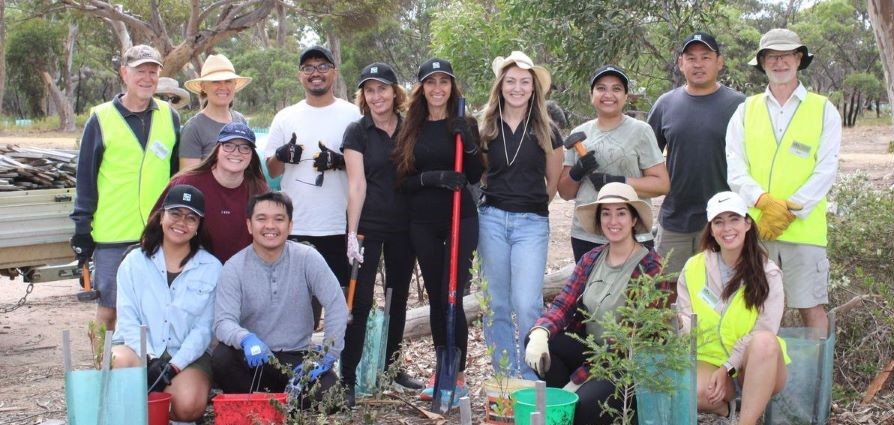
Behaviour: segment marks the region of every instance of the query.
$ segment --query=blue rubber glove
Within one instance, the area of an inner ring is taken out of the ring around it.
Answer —
[[[269,347],[254,334],[250,332],[241,342],[241,343],[245,358],[249,366],[253,368],[261,365],[267,363],[270,352]]]
[[[318,361],[313,361],[307,364],[306,368],[304,362],[294,368],[295,375],[293,380],[299,383],[307,372],[308,383],[311,383],[317,380],[322,375],[331,370],[337,358],[332,353],[327,353]],[[310,368],[309,372],[306,371]]]

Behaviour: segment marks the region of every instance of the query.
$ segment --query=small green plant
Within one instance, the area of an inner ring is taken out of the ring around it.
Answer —
[[[592,334],[581,340],[590,349],[587,353],[591,375],[610,380],[615,386],[615,397],[621,401],[622,407],[617,409],[604,402],[602,408],[613,417],[616,424],[632,424],[634,416],[632,404],[637,386],[643,386],[655,392],[674,392],[676,387],[668,371],[682,371],[687,367],[689,348],[688,336],[678,335],[674,312],[666,307],[670,294],[657,288],[657,283],[669,280],[667,274],[653,276],[643,275],[629,282],[626,302],[616,310],[615,315],[607,314],[603,317],[590,317],[586,320],[597,320],[602,325],[605,342],[596,340]]]
[[[104,324],[97,326],[94,320],[88,321],[88,337],[91,343],[92,357],[93,367],[96,369],[101,369],[103,360],[103,350],[105,345],[105,341],[107,329],[106,325]],[[110,366],[114,360],[114,356],[110,361]]]

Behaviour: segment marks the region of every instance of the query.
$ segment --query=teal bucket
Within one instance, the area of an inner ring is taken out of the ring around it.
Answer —
[[[576,405],[579,398],[577,394],[558,388],[547,387],[546,390],[546,412],[545,425],[569,425],[573,424]],[[536,389],[532,388],[526,388],[515,391],[511,394],[516,425],[530,425],[530,415],[536,410]]]

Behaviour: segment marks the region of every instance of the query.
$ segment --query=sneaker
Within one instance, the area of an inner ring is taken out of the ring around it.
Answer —
[[[728,425],[737,425],[737,403],[735,398],[729,401],[728,409],[729,411],[726,421]]]
[[[408,389],[413,390],[423,390],[427,386],[421,381],[414,378],[405,372],[406,371],[400,370],[394,379],[394,383]]]
[[[354,387],[345,388],[344,399],[345,407],[348,409],[353,409],[356,403],[355,392]]]
[[[433,398],[434,387],[436,378],[433,373],[428,380],[423,390],[420,394],[419,399],[426,401],[431,401]]]
[[[465,386],[464,381],[460,380],[457,384],[454,390],[456,394],[454,397],[454,402],[452,408],[459,406],[459,399],[464,396],[468,395],[468,391]],[[421,393],[419,399],[426,401],[430,401],[433,399],[434,389],[434,376],[432,376],[428,383],[426,387]]]

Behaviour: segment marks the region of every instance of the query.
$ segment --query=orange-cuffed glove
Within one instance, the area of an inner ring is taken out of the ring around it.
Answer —
[[[755,206],[763,212],[757,224],[757,228],[760,238],[766,240],[775,240],[781,235],[794,220],[795,216],[789,211],[789,207],[786,200],[781,200],[772,196],[765,192],[758,200]],[[800,206],[792,202],[792,206]]]

